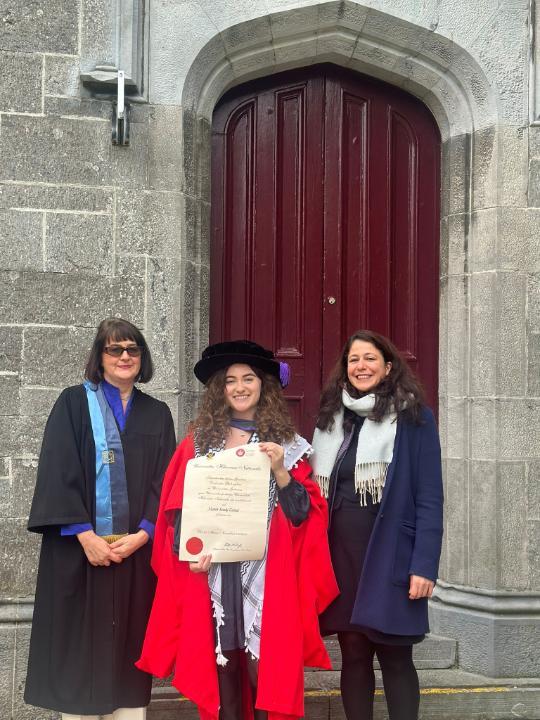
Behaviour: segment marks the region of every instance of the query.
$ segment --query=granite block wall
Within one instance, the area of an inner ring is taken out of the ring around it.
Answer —
[[[167,401],[178,419],[182,269],[184,263],[181,118],[178,107],[139,105],[132,112],[132,146],[115,148],[111,142],[111,102],[89,96],[78,76],[83,62],[112,61],[103,48],[116,37],[113,3],[75,3],[70,0],[54,0],[50,2],[0,2],[0,252],[0,657],[0,714],[2,718],[49,718],[54,714],[25,706],[21,701],[40,538],[25,531],[44,422],[62,387],[81,382],[85,359],[99,320],[110,315],[127,317],[144,331],[155,357],[156,374],[148,391]]]

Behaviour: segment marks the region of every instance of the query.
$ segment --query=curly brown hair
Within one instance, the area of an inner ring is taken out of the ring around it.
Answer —
[[[232,412],[225,399],[225,380],[228,368],[220,370],[213,374],[206,384],[198,415],[191,424],[189,429],[202,453],[206,453],[211,448],[217,448],[222,444],[229,430],[229,422]],[[277,378],[256,368],[251,368],[261,380],[261,393],[254,420],[260,440],[281,443],[290,441],[294,438],[295,430],[281,386]]]
[[[397,412],[409,417],[411,421],[418,424],[420,420],[421,409],[424,404],[424,392],[419,380],[415,376],[402,355],[393,343],[388,338],[371,331],[361,330],[354,333],[346,342],[338,360],[330,374],[322,392],[317,427],[322,430],[332,430],[335,416],[342,406],[342,390],[346,389],[350,396],[356,398],[361,394],[350,384],[347,373],[348,356],[352,345],[356,340],[368,342],[375,346],[383,356],[385,363],[391,362],[390,373],[373,389],[376,399],[374,408],[370,416],[370,420],[379,421],[394,408],[403,408]],[[352,425],[351,413],[344,412],[344,430],[349,430]]]

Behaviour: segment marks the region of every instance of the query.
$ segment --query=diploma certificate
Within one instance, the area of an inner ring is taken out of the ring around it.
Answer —
[[[266,545],[270,474],[271,470],[269,457],[261,451],[257,442],[192,459],[186,464],[179,550],[179,559],[194,562],[202,555],[212,554],[212,562],[228,562],[263,559]]]

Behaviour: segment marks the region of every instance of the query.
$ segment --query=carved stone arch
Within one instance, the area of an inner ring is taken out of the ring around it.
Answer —
[[[315,63],[331,62],[380,79],[402,88],[421,99],[432,112],[439,125],[443,139],[495,124],[497,117],[497,100],[494,88],[477,62],[466,50],[447,38],[430,30],[385,13],[367,8],[354,2],[336,0],[322,6],[295,8],[244,22],[215,35],[201,50],[190,67],[183,87],[182,106],[199,117],[209,119],[219,97],[233,86],[258,77]]]
[[[186,263],[184,311],[188,327],[195,329],[185,346],[188,353],[180,381],[189,405],[196,390],[190,370],[208,336],[208,291],[210,202],[209,185],[212,112],[219,98],[231,87],[255,78],[316,63],[330,62],[394,84],[421,99],[430,110],[438,123],[443,143],[441,198],[441,358],[440,393],[446,395],[447,339],[447,296],[444,279],[453,254],[468,247],[468,223],[463,224],[463,237],[449,248],[447,215],[470,212],[471,187],[475,184],[473,135],[497,124],[497,102],[496,91],[477,62],[466,50],[447,38],[425,28],[354,2],[336,1],[266,15],[227,28],[218,33],[201,49],[187,73],[182,92],[184,158],[183,168],[186,199],[186,221],[196,252]],[[487,132],[480,154],[490,162],[495,155],[496,138]],[[477,180],[485,192],[496,192],[495,188],[487,188],[485,179]],[[200,288],[201,297],[194,297],[194,288]],[[462,334],[466,337],[468,329],[464,323]]]

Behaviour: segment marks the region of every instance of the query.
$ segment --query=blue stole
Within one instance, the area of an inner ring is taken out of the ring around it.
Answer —
[[[96,453],[96,486],[95,490],[96,506],[96,534],[100,536],[120,535],[129,532],[129,507],[124,457],[120,434],[112,411],[105,397],[101,384],[95,385],[85,380],[84,385],[86,392]]]

